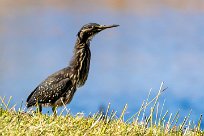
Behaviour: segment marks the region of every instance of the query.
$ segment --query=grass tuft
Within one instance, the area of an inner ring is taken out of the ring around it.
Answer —
[[[163,83],[162,83],[159,90],[157,95],[154,98],[150,99],[151,89],[146,100],[144,100],[139,110],[131,117],[125,121],[124,117],[128,107],[126,103],[119,117],[117,116],[116,111],[110,111],[110,103],[105,113],[101,112],[96,113],[87,117],[85,117],[83,113],[79,113],[74,116],[70,114],[70,110],[67,109],[66,106],[59,112],[58,116],[36,113],[30,110],[26,112],[22,108],[22,104],[16,112],[15,105],[11,107],[10,102],[12,98],[11,96],[7,102],[6,101],[5,97],[0,97],[0,135],[36,135],[34,136],[43,135],[50,135],[48,136],[57,135],[81,135],[85,136],[94,135],[134,135],[149,135],[147,136],[155,135],[155,136],[159,135],[163,136],[180,135],[200,136],[204,135],[204,131],[200,128],[202,121],[202,114],[199,118],[197,124],[190,120],[190,117],[192,110],[189,113],[183,120],[179,125],[177,120],[180,120],[180,110],[177,111],[175,115],[172,113],[169,114],[169,111],[163,112],[165,100],[160,108],[159,99],[162,93],[167,88],[163,88]],[[66,114],[64,117],[64,111]]]

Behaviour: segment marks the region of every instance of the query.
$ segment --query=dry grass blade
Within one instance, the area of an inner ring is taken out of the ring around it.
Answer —
[[[187,117],[184,118],[183,122],[177,125],[179,123],[180,111],[177,112],[173,118],[172,112],[166,122],[165,120],[168,114],[168,109],[163,116],[163,111],[165,100],[160,110],[158,101],[159,97],[163,91],[162,87],[160,87],[160,91],[153,99],[149,101],[150,92],[147,98],[143,103],[136,115],[137,115],[136,121],[132,122],[125,122],[124,118],[127,107],[127,103],[124,107],[119,118],[116,118],[116,111],[112,111],[109,116],[110,108],[110,103],[107,109],[105,115],[99,112],[91,116],[87,117],[82,113],[78,113],[74,116],[68,113],[71,112],[64,106],[59,115],[55,117],[51,115],[45,114],[45,115],[30,111],[28,113],[24,113],[21,103],[21,108],[19,108],[19,111],[15,111],[15,105],[9,110],[11,98],[5,103],[5,97],[0,97],[1,102],[0,103],[0,123],[1,121],[0,130],[0,135],[71,135],[82,135],[86,136],[93,135],[126,135],[130,136],[139,135],[137,136],[144,135],[150,136],[155,135],[166,136],[179,135],[200,136],[204,135],[204,131],[199,127],[201,127],[202,115],[200,117],[196,126],[193,126],[193,121],[189,121],[192,110],[190,112]],[[150,115],[145,118],[145,110],[151,108]],[[140,115],[143,110],[143,117],[142,121],[138,120]],[[156,107],[156,119],[154,123],[152,122],[154,121],[153,117],[155,110]],[[63,117],[63,113],[66,109],[68,115],[64,116]],[[150,103],[154,103],[152,107],[148,107]],[[159,117],[159,111],[161,112]],[[163,86],[163,84],[160,85]],[[143,121],[146,120],[146,122]]]

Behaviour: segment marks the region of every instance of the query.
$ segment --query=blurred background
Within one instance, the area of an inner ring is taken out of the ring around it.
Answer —
[[[0,0],[0,97],[6,96],[7,100],[12,95],[12,104],[20,105],[22,101],[25,103],[27,97],[41,81],[54,72],[68,65],[72,55],[77,33],[82,26],[87,23],[94,22],[101,24],[119,24],[120,27],[104,31],[99,34],[92,40],[91,45],[92,56],[90,73],[85,86],[79,88],[72,102],[66,107],[70,108],[72,113],[83,112],[87,115],[98,111],[101,105],[107,106],[110,101],[112,108],[120,113],[126,103],[128,104],[126,116],[131,116],[137,111],[143,100],[147,98],[148,92],[152,87],[152,96],[157,93],[162,80],[168,88],[162,95],[161,103],[166,100],[164,110],[168,109],[170,113],[175,113],[179,108],[185,117],[192,108],[192,113],[191,118],[196,121],[199,119],[199,115],[204,113],[203,98],[204,100],[204,11],[204,0],[142,0],[88,0],[84,1],[80,0],[42,0],[38,1],[24,0]]]

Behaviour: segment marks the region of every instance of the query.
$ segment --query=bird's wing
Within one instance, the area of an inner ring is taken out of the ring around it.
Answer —
[[[70,79],[66,78],[68,79],[64,79],[58,82],[52,82],[46,81],[40,84],[30,95],[27,100],[27,107],[29,107],[35,105],[37,103],[52,103],[56,101],[58,99],[70,88],[72,83]]]
[[[50,76],[44,81],[28,96],[27,101],[27,107],[33,106],[37,103],[52,103],[56,101],[58,99],[71,87],[72,83],[69,77],[65,76],[64,69],[63,69],[59,71]]]

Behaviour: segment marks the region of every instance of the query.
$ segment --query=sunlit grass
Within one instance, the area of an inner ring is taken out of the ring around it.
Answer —
[[[204,135],[204,131],[200,129],[202,118],[202,114],[198,119],[197,124],[190,120],[191,110],[189,113],[183,120],[181,123],[177,123],[180,117],[179,111],[174,114],[167,111],[163,111],[165,104],[165,100],[160,107],[159,99],[162,93],[166,88],[163,88],[163,83],[162,83],[158,93],[154,98],[150,99],[151,91],[150,91],[146,100],[144,100],[138,112],[134,114],[130,119],[124,120],[124,118],[128,105],[125,105],[123,111],[117,117],[116,111],[110,111],[110,103],[107,109],[104,113],[96,113],[86,118],[81,112],[75,115],[71,115],[69,110],[67,110],[65,106],[61,111],[58,111],[58,116],[56,117],[52,115],[36,113],[32,111],[25,112],[21,107],[17,110],[15,110],[15,105],[11,107],[10,103],[11,97],[6,103],[5,98],[0,97],[0,135],[132,135],[185,135],[199,135],[197,136]],[[66,112],[66,115],[61,113]]]

